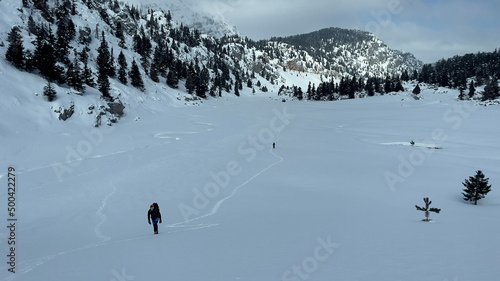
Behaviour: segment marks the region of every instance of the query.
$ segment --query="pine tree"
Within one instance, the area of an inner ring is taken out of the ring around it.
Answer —
[[[78,60],[73,63],[71,61],[68,65],[66,73],[66,82],[68,86],[72,87],[76,90],[79,91],[83,91],[85,88],[83,84],[82,76],[82,72],[80,68]]]
[[[36,39],[36,46],[33,57],[33,62],[35,67],[39,70],[41,75],[51,81],[59,80],[61,75],[60,71],[60,67],[56,67],[56,61],[54,45],[55,45],[55,38],[52,33],[50,27],[48,31],[42,27]]]
[[[119,67],[118,74],[118,79],[121,83],[126,85],[127,83],[127,69],[128,65],[125,57],[122,51],[121,51],[118,57],[118,63]]]
[[[393,91],[392,82],[390,76],[387,76],[385,82],[384,89],[385,93],[389,93]]]
[[[61,18],[63,19],[59,19],[57,23],[56,40],[55,48],[56,52],[56,57],[58,61],[66,63],[68,62],[69,44],[71,37],[70,33],[69,28],[66,23],[66,18]]]
[[[158,69],[157,65],[153,62],[150,67],[149,76],[150,77],[152,81],[157,83],[159,82],[159,78]]]
[[[115,36],[120,40],[118,44],[122,49],[127,49],[125,42],[125,38],[123,30],[123,27],[121,21],[117,21],[116,23],[115,32]]]
[[[165,46],[162,40],[160,40],[160,42],[158,46],[156,46],[153,55],[150,72],[151,71],[155,71],[157,75],[161,75],[162,77],[166,77],[167,63],[168,58],[167,60],[168,51]]]
[[[414,88],[412,92],[415,96],[416,95],[420,94],[421,90],[419,86],[419,84],[417,84],[415,88]]]
[[[499,97],[500,95],[499,87],[498,85],[498,81],[494,78],[490,78],[485,87],[484,90],[482,99],[483,101],[488,100],[493,100]]]
[[[394,90],[395,91],[397,92],[404,91],[404,88],[401,82],[401,80],[398,80],[396,83]]]
[[[354,75],[350,83],[349,88],[349,97],[350,99],[354,99],[355,98],[355,94],[358,89],[358,85],[357,80],[355,75]]]
[[[6,60],[12,63],[16,68],[20,69],[25,66],[25,56],[23,43],[22,38],[20,32],[20,28],[17,26],[13,26],[8,36],[7,41],[10,43],[6,52]]]
[[[115,61],[114,58],[114,52],[113,48],[111,48],[108,66],[107,72],[108,70],[108,76],[111,77],[116,77]]]
[[[409,75],[408,70],[405,70],[401,76],[401,80],[406,82],[410,80],[410,79]]]
[[[474,95],[476,90],[474,86],[474,81],[471,81],[469,87],[469,92],[468,94],[469,98],[473,98]]]
[[[31,14],[28,18],[27,28],[28,32],[28,35],[32,36],[30,35],[32,34],[36,36],[37,34],[38,36],[39,28],[37,24],[34,20]]]
[[[130,72],[129,73],[129,77],[131,81],[131,85],[137,88],[142,91],[144,91],[144,85],[140,71],[138,66],[134,59],[132,63]]]
[[[239,87],[238,88],[235,84],[234,91],[235,96],[239,96],[238,97],[240,96]]]
[[[47,97],[48,101],[51,102],[54,100],[55,100],[57,93],[53,85],[50,81],[47,81],[47,83],[45,87],[43,89],[43,95]]]
[[[111,90],[109,79],[105,72],[99,72],[98,75],[97,83],[98,85],[98,89],[101,93],[103,98],[107,100],[111,100],[112,98],[110,94],[110,90]]]
[[[91,87],[95,87],[96,85],[95,81],[94,80],[92,70],[88,67],[88,63],[86,62],[84,62],[84,67],[82,75],[82,79],[84,83],[85,84]]]
[[[375,95],[374,86],[373,78],[368,78],[367,82],[365,86],[365,89],[368,95],[369,96],[373,96]]]
[[[208,71],[205,66],[203,68],[199,74],[198,78],[198,82],[196,86],[196,95],[201,98],[207,98],[206,93],[208,91],[209,85],[210,76]]]
[[[475,176],[465,180],[462,184],[466,187],[463,191],[464,200],[474,202],[474,205],[477,205],[477,201],[485,197],[487,193],[491,191],[491,185],[488,185],[489,178],[485,178],[485,176],[481,170],[478,170]]]
[[[440,80],[439,82],[440,86],[444,87],[448,87],[450,84],[449,80],[450,80],[448,73],[446,70],[444,70],[441,75]]]
[[[186,90],[187,90],[189,94],[193,94],[194,91],[196,86],[195,83],[195,78],[193,77],[194,75],[193,73],[189,72],[187,77],[186,80],[185,84]]]
[[[98,83],[98,88],[102,95],[106,99],[111,99],[110,90],[109,73],[110,75],[110,54],[107,43],[105,37],[104,30],[101,37],[101,43],[97,51],[98,52],[97,61],[98,74],[98,78],[97,85]]]
[[[460,87],[459,90],[460,92],[458,98],[460,100],[465,100],[465,96],[466,96],[464,92],[465,90],[465,88],[464,87]]]
[[[83,72],[78,61],[78,60],[75,59],[74,66],[74,77],[75,77],[73,82],[75,90],[82,92],[85,91],[84,81],[80,78],[83,76]]]
[[[175,70],[171,68],[167,75],[167,79],[166,82],[168,86],[175,89],[178,88],[178,84],[179,80],[178,76]]]
[[[96,64],[97,62],[97,67],[99,74],[99,75],[110,76],[110,59],[111,55],[110,54],[108,45],[106,40],[104,31],[103,30],[101,37],[101,43],[97,50],[98,54]]]
[[[415,206],[417,210],[424,211],[425,213],[425,219],[421,220],[424,221],[430,222],[429,216],[430,212],[440,213],[441,209],[435,208],[429,208],[432,202],[431,200],[430,202],[428,197],[425,198],[423,198],[425,205],[426,203],[425,207],[420,207],[416,205]]]

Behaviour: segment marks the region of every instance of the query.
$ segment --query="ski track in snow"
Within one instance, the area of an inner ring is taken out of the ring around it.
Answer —
[[[87,160],[102,158],[114,156],[122,154],[129,153],[133,151],[151,148],[158,147],[168,143],[161,143],[163,144],[152,145],[148,145],[141,147],[134,148],[127,150],[119,150],[111,153],[105,154],[100,154],[86,157],[76,158],[70,161],[62,162],[57,162],[49,164],[34,167],[22,170],[17,171],[17,174],[20,175],[44,169],[50,168],[55,169],[57,166],[64,165],[71,167],[75,166],[74,163],[81,162]],[[6,176],[6,173],[0,174],[0,179]],[[35,187],[31,189],[36,189]]]
[[[198,217],[181,222],[175,223],[164,226],[168,228],[173,228],[177,227],[182,228],[187,228],[181,231],[195,230],[203,228],[216,226],[218,224],[206,224],[192,225],[188,223],[208,217],[217,213],[219,209],[225,201],[232,198],[238,191],[240,189],[262,174],[276,165],[284,161],[284,158],[276,154],[272,147],[269,152],[279,160],[269,165],[258,172],[252,176],[244,182],[234,188],[232,192],[228,196],[223,198],[216,203],[208,213]],[[181,232],[179,231],[170,231],[169,233]],[[275,136],[279,135],[280,131],[279,130]],[[276,140],[277,141],[280,139],[277,137]]]
[[[18,267],[22,269],[16,270],[16,274],[22,275],[31,271],[37,267],[42,265],[49,261],[62,256],[65,255],[102,246],[117,244],[140,239],[151,236],[152,235],[142,235],[120,240],[112,241],[109,239],[106,241],[85,245],[80,247],[65,251],[54,254],[49,255],[29,261],[20,263]],[[15,275],[12,275],[8,277],[7,276],[6,281],[11,281],[17,280]],[[5,266],[0,269],[5,270]]]
[[[37,267],[47,262],[56,258],[64,255],[81,251],[100,246],[124,242],[138,239],[144,237],[144,236],[119,240],[110,242],[111,237],[102,234],[101,229],[102,225],[104,225],[107,220],[107,216],[103,212],[107,204],[108,199],[116,193],[118,189],[114,182],[110,182],[110,184],[113,188],[111,192],[102,199],[101,204],[97,210],[96,213],[101,219],[99,223],[94,227],[94,231],[97,237],[103,241],[86,245],[73,249],[49,255],[26,262],[19,265],[19,267],[23,266],[21,270],[17,270],[17,273],[22,274],[26,273],[31,271]],[[10,276],[5,280],[14,280],[15,276]],[[33,171],[33,169],[30,170],[25,172]]]
[[[104,210],[110,197],[114,195],[118,189],[116,185],[112,181],[113,190],[102,199],[101,204],[97,210],[96,213],[101,219],[99,223],[95,226],[94,231],[97,237],[103,241],[86,245],[80,247],[35,259],[25,262],[19,264],[19,270],[17,270],[18,275],[16,276],[12,275],[7,278],[6,281],[14,280],[18,276],[27,273],[53,259],[69,254],[98,247],[123,243],[140,239],[151,236],[152,235],[142,235],[114,241],[108,236],[102,234],[101,227],[107,222],[107,216],[103,214],[103,209]],[[268,152],[278,159],[278,160],[264,168],[239,185],[235,187],[231,193],[217,202],[208,213],[192,219],[164,226],[164,228],[171,228],[176,230],[166,231],[167,234],[191,231],[218,226],[218,224],[190,224],[190,223],[213,215],[217,213],[224,202],[234,197],[238,190],[250,183],[253,180],[276,165],[284,161],[284,158],[276,154],[272,147]],[[120,151],[107,155],[100,155],[89,158],[97,158],[114,155],[127,152],[125,151]],[[44,168],[39,166],[38,168],[33,168],[23,172],[28,172]],[[278,131],[276,141],[278,141],[280,131]],[[125,168],[123,174],[128,170]]]
[[[107,195],[104,198],[101,205],[96,212],[97,215],[101,217],[101,221],[95,226],[94,231],[97,237],[104,241],[105,242],[110,240],[111,238],[108,236],[103,235],[100,228],[106,222],[107,218],[107,216],[102,213],[103,209],[106,207],[107,201],[111,196],[115,194],[117,190],[117,187],[112,181],[111,184],[113,186],[113,190]]]
[[[416,143],[413,145],[412,146],[410,142],[391,142],[387,143],[379,143],[382,145],[396,145],[409,146],[418,147],[422,147],[430,149],[441,149],[442,147],[435,145],[437,144],[429,143]]]
[[[102,199],[101,204],[95,213],[101,218],[101,221],[95,226],[94,231],[97,237],[103,241],[86,245],[73,249],[49,255],[19,264],[20,269],[16,272],[20,275],[27,273],[51,260],[65,255],[98,247],[123,243],[140,239],[150,236],[149,234],[114,241],[108,236],[102,234],[101,227],[107,222],[107,216],[103,214],[103,211],[106,207],[109,198],[115,194],[118,190],[117,186],[112,181],[113,190]],[[186,221],[170,224],[163,227],[175,229],[166,232],[167,234],[197,230],[216,226],[219,224],[192,224],[190,223],[213,215],[217,213],[224,202],[232,198],[240,189],[265,172],[275,166],[284,161],[284,158],[276,154],[272,148],[268,151],[279,160],[273,163],[272,163],[258,172],[242,183],[234,188],[232,193],[218,201],[207,214]],[[17,277],[12,275],[7,278],[6,281],[14,280]],[[29,172],[43,168],[41,167],[28,170],[23,172]],[[126,151],[120,151],[106,156],[107,156],[123,153]],[[103,155],[92,157],[93,158],[103,157]],[[278,141],[279,137],[275,140]]]

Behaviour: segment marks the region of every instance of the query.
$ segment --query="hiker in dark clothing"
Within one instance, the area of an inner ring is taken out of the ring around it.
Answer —
[[[153,221],[154,233],[154,234],[158,234],[158,222],[161,223],[162,223],[161,215],[158,204],[157,203],[153,203],[148,211],[148,223],[151,224],[151,220]]]

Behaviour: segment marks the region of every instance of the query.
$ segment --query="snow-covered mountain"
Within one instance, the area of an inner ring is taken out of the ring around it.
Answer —
[[[387,75],[400,75],[405,71],[420,70],[423,64],[410,53],[404,53],[400,51],[391,49],[376,36],[368,32],[355,30],[336,28],[327,28],[318,31],[294,36],[273,38],[267,43],[278,47],[279,51],[274,53],[281,54],[283,56],[278,56],[281,60],[285,60],[289,64],[297,65],[298,69],[309,71],[319,71],[326,72],[331,75],[343,76],[347,73],[359,77],[383,77]]]
[[[143,1],[133,0],[128,0],[125,2],[135,5],[139,5],[146,9],[171,11],[173,19],[198,30],[202,33],[218,38],[220,38],[226,35],[231,36],[240,34],[234,25],[230,24],[224,17],[218,7],[214,7],[215,3],[199,1],[199,3],[194,4],[190,1],[176,0],[165,0],[161,1],[155,0],[147,0]]]
[[[200,102],[207,96],[239,95],[244,86],[252,88],[253,92],[266,91],[278,92],[281,87],[299,86],[305,89],[309,83],[317,84],[324,79],[336,79],[361,73],[363,77],[371,75],[397,75],[407,67],[409,71],[418,69],[418,63],[404,59],[395,52],[390,53],[388,48],[372,35],[360,32],[335,29],[327,29],[343,35],[303,40],[299,44],[291,38],[274,38],[270,40],[255,42],[239,36],[236,30],[215,12],[203,12],[202,6],[196,7],[182,1],[150,2],[142,3],[92,0],[82,1],[52,1],[38,2],[5,0],[0,2],[2,14],[0,21],[0,35],[4,46],[0,50],[0,56],[7,69],[13,66],[4,60],[11,44],[7,36],[16,30],[23,49],[23,57],[14,75],[25,76],[39,75],[55,83],[51,85],[59,95],[50,110],[64,120],[75,112],[86,112],[93,117],[95,125],[112,123],[119,119],[123,107],[130,108],[138,104],[137,96],[159,95],[158,100],[168,100],[170,104]],[[115,74],[104,74],[109,82],[109,93],[103,94],[99,74],[99,51],[103,44],[109,52],[105,57],[111,58],[107,63],[114,66]],[[138,86],[126,76],[131,70],[132,61],[138,65],[137,75],[145,86]],[[69,79],[75,66],[87,74],[86,79]],[[83,107],[79,101],[89,94],[96,96],[96,101]],[[34,89],[26,89],[26,94],[41,93],[46,85],[41,81]],[[304,79],[291,85],[287,76],[293,73]],[[75,81],[82,80],[85,90],[75,89]],[[121,52],[125,65],[120,69],[118,58]],[[48,58],[53,66],[46,69]],[[350,34],[363,34],[360,39]],[[99,99],[98,88],[105,100]],[[352,37],[348,42],[342,36]],[[61,96],[62,93],[69,93],[69,97]],[[121,70],[123,79],[118,77]],[[43,60],[42,66],[36,64]],[[119,115],[114,109],[118,107]]]

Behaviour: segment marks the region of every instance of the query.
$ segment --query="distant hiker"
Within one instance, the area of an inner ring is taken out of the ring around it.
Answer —
[[[410,142],[411,146],[414,146],[415,142],[413,140]]]
[[[148,223],[151,224],[151,220],[153,221],[154,233],[154,234],[158,234],[158,222],[161,223],[162,223],[161,215],[159,207],[157,203],[153,203],[148,211]]]
[[[275,149],[275,142],[273,142],[273,149]]]

